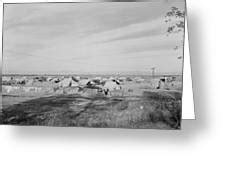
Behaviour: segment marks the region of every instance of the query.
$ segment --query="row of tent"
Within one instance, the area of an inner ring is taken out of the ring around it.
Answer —
[[[104,92],[106,94],[108,94],[108,92],[121,89],[120,83],[119,81],[112,78],[108,79],[102,79],[101,77],[97,77],[92,79],[82,79],[79,77],[71,77],[73,76],[65,78],[66,77],[57,78],[59,77],[46,77],[45,79],[36,77],[32,78],[20,77],[22,78],[3,78],[3,82],[7,82],[14,81],[14,84],[4,84],[5,90],[8,94],[11,91],[18,90],[20,90],[16,88],[23,87],[24,87],[23,92],[25,88],[26,90],[26,92],[33,90],[34,84],[36,82],[50,82],[55,84],[54,88],[55,87],[62,88],[72,87],[76,87],[81,89],[85,88],[96,89],[96,90]],[[13,86],[16,84],[22,84],[26,86]],[[37,91],[35,88],[34,89]]]
[[[133,80],[132,78],[128,77],[122,77],[116,78],[112,77],[106,78],[99,77],[91,78],[82,78],[78,76],[64,77],[65,76],[59,77],[54,77],[48,76],[50,77],[44,76],[39,76],[31,78],[30,77],[22,76],[24,77],[19,77],[3,76],[2,78],[3,84],[7,85],[14,84],[27,85],[31,85],[36,82],[46,82],[59,83],[60,86],[65,87],[76,86],[79,84],[85,85],[86,84],[89,82],[96,83],[94,84],[99,84],[103,83],[107,81],[117,80],[118,82],[133,81]],[[139,82],[143,82],[144,80],[144,79],[137,77],[135,78],[134,79],[134,81]]]

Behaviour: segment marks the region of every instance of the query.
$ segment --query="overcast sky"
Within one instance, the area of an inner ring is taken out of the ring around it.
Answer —
[[[176,58],[183,55],[182,47],[175,51],[173,48],[181,43],[182,34],[174,34],[166,37],[166,31],[168,26],[164,21],[164,17],[173,5],[184,10],[184,2],[176,0],[163,0],[156,2],[135,2],[129,3],[125,2],[105,3],[53,3],[45,4],[5,4],[4,9],[3,71],[3,73],[37,74],[80,73],[145,73],[149,72],[151,67],[156,67],[158,72],[182,73],[182,61]]]

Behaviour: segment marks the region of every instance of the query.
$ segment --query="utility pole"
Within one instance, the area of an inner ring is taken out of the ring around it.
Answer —
[[[152,72],[152,76],[154,79],[155,75],[155,71],[156,67],[153,67],[151,68]]]

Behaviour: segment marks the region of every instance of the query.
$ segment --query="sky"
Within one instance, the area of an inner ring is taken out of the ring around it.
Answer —
[[[156,67],[156,71],[160,73],[182,73],[182,64],[183,60],[178,60],[178,56],[183,56],[183,51],[182,46],[177,50],[173,50],[183,39],[183,33],[168,35],[166,33],[168,26],[164,21],[166,14],[173,5],[184,11],[184,1],[176,0],[162,0],[155,2],[129,2],[81,3],[54,3],[4,4],[3,39],[3,73],[6,74],[103,74],[110,74],[114,73],[121,74],[143,74],[150,73],[152,67]]]

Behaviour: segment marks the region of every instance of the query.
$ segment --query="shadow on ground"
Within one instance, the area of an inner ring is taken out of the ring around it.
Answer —
[[[55,126],[60,126],[62,127],[67,126],[90,127],[115,128],[137,128],[174,129],[180,129],[181,113],[181,92],[155,92],[145,91],[142,96],[113,97],[99,96],[86,97],[79,95],[61,95],[39,98],[30,100],[9,106],[10,107],[3,108],[3,114],[0,119],[3,124],[26,125]]]

